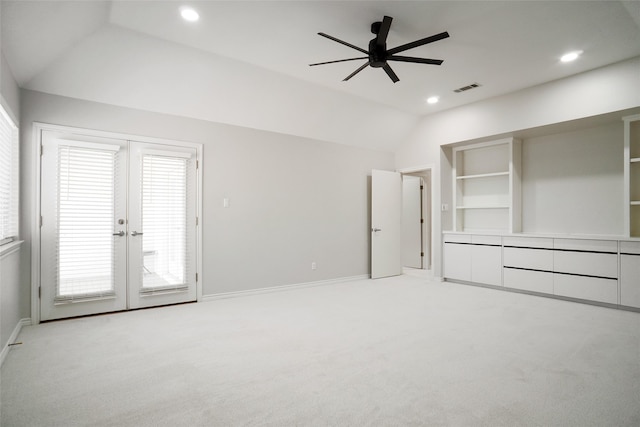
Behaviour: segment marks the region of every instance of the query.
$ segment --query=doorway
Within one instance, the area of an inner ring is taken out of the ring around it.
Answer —
[[[432,238],[433,215],[431,198],[432,190],[432,174],[433,167],[426,167],[416,170],[396,172],[377,170],[372,170],[371,189],[371,278],[373,279],[403,274],[406,264],[421,276],[429,277],[433,263]],[[407,177],[406,182],[413,184],[414,189],[417,181],[417,189],[413,193],[417,198],[411,197],[413,200],[411,209],[404,207],[403,198],[403,176]],[[412,242],[410,252],[414,260],[410,263],[407,258],[403,259],[403,240]],[[404,218],[403,211],[412,211],[413,220]]]
[[[424,270],[430,270],[432,265],[431,244],[431,229],[432,225],[431,210],[431,170],[420,171],[402,174],[402,263],[404,268],[408,268]]]
[[[40,134],[40,185],[39,194],[40,220],[39,247],[39,320],[48,320],[193,301],[197,300],[199,179],[197,171],[200,147],[194,144],[140,141],[66,130],[42,130]]]

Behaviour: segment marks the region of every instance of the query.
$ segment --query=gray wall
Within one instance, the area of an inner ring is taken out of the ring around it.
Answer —
[[[32,122],[40,122],[146,136],[204,143],[203,226],[203,294],[207,295],[363,275],[369,273],[369,246],[368,179],[371,169],[394,169],[394,154],[351,147],[286,135],[119,107],[23,90],[22,95],[22,144],[24,148],[22,163],[23,229],[26,240],[30,241],[29,228],[32,222],[34,163]],[[23,276],[30,277],[29,249],[23,252]],[[230,198],[230,208],[223,208],[224,197]],[[311,271],[311,261],[317,262],[317,270]],[[26,306],[22,309],[27,315],[30,309]],[[30,294],[28,286],[22,292]]]

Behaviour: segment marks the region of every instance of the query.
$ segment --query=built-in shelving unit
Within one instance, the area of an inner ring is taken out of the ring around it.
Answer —
[[[640,237],[640,115],[623,117],[624,125],[624,139],[625,167],[624,171],[626,188],[625,191],[625,220],[627,235],[634,237]]]
[[[453,159],[454,217],[455,231],[471,232],[510,233],[520,231],[520,170],[521,144],[519,140],[510,138],[501,140],[453,148]]]

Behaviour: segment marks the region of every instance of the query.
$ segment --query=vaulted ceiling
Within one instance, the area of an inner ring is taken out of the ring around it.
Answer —
[[[394,150],[421,116],[490,98],[614,63],[640,55],[640,2],[596,1],[202,1],[1,1],[2,49],[14,77],[22,88],[77,98],[385,150]],[[395,62],[392,66],[401,81],[394,84],[381,69],[367,68],[346,83],[343,79],[366,61],[352,61],[309,68],[311,63],[363,56],[358,51],[316,35],[320,31],[366,49],[373,36],[369,26],[387,15],[394,18],[387,41],[390,48],[448,30],[449,38],[404,52],[408,56],[443,59],[441,66]],[[187,4],[197,10],[201,18],[196,22],[186,22],[179,15],[180,8]],[[575,50],[584,51],[578,61],[561,64],[560,55]],[[454,89],[478,82],[477,89],[456,93]],[[438,96],[441,102],[431,105],[424,101],[431,96]]]

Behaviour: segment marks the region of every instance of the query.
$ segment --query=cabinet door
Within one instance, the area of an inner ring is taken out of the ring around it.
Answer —
[[[634,254],[621,254],[621,279],[620,304],[626,306],[640,308],[640,255]]]
[[[547,249],[537,248],[528,248],[506,247],[504,249],[504,265],[507,267],[513,267],[545,271],[553,271],[553,251]]]
[[[500,237],[488,236],[473,236],[472,241],[473,243],[471,251],[471,279],[473,282],[498,286],[502,286],[502,248],[500,244]]]
[[[472,246],[468,244],[458,243],[444,243],[444,277],[450,279],[467,281],[471,281],[471,250]]]

